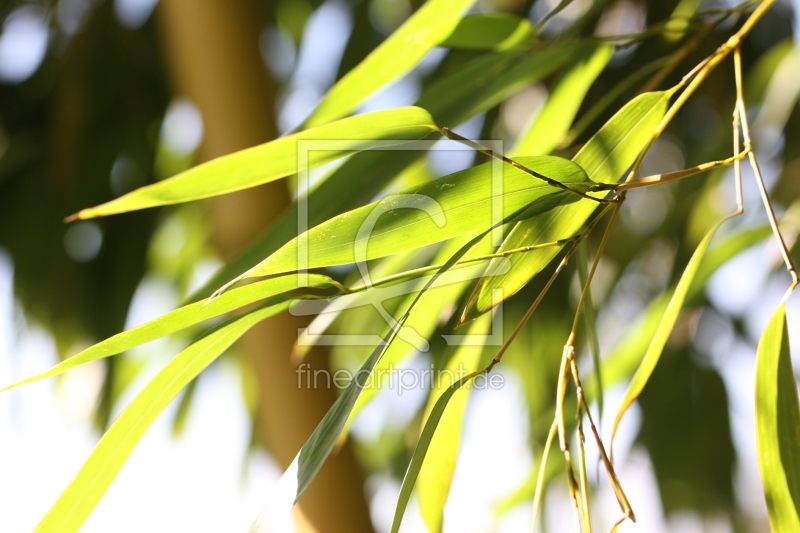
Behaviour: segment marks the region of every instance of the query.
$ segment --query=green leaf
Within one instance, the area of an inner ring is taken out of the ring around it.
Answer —
[[[631,325],[626,333],[603,361],[603,381],[608,385],[612,385],[630,377],[641,362],[660,324],[674,290],[674,286],[655,298]],[[711,249],[705,254],[686,296],[687,304],[699,298],[706,283],[716,270],[729,260],[741,252],[762,241],[772,234],[769,224],[756,227],[744,229],[725,237],[723,241]],[[587,398],[597,398],[593,383],[589,382],[585,384]]]
[[[572,159],[585,170],[591,181],[603,183],[616,182],[629,167],[648,142],[667,109],[670,92],[654,92],[642,94],[627,104],[604,125]],[[493,295],[495,289],[503,289],[503,298],[508,298],[520,290],[559,253],[559,248],[551,247],[509,257],[512,263],[511,271],[501,275],[492,275],[497,267],[491,263],[487,268],[488,277],[478,283],[465,309],[462,322],[471,320],[492,308],[494,304]],[[570,237],[579,231],[597,207],[596,203],[587,199],[558,207],[540,215],[518,223],[509,234],[500,250],[509,250]]]
[[[438,129],[428,111],[415,107],[405,107],[350,117],[336,122],[283,137],[270,142],[209,161],[163,181],[142,187],[107,203],[92,208],[84,209],[70,218],[84,219],[115,214],[152,207],[192,201],[228,193],[266,183],[296,173],[298,169],[298,140],[334,140],[342,142],[342,146],[335,150],[313,150],[308,153],[307,169],[319,166],[363,149],[373,140],[395,140],[399,142],[422,139]]]
[[[431,288],[420,298],[418,307],[408,318],[405,324],[405,328],[411,328],[420,338],[429,339],[436,329],[443,310],[448,306],[454,304],[468,286],[464,281]],[[391,344],[375,367],[375,374],[381,378],[370,381],[370,385],[364,388],[355,405],[342,435],[345,436],[349,427],[361,411],[378,393],[392,368],[396,368],[409,356],[418,352],[408,343],[398,341]],[[440,264],[452,256],[454,252],[466,243],[462,238],[447,243],[432,260],[432,264]],[[491,240],[485,239],[471,250],[486,254],[491,253]],[[471,273],[464,275],[468,280],[481,276],[481,264],[470,267]],[[416,294],[409,294],[400,306],[401,310],[407,308],[416,297]],[[446,283],[450,280],[442,279]]]
[[[438,424],[438,430],[432,435],[427,452],[427,461],[422,463],[419,471],[417,489],[421,514],[430,532],[441,532],[443,523],[443,509],[449,494],[459,449],[462,425],[470,390],[468,386],[463,392],[450,401],[449,409],[441,415]],[[484,347],[461,345],[455,352],[448,362],[443,372],[437,375],[436,381],[428,400],[425,419],[430,420],[441,398],[457,382],[456,378],[477,370]],[[475,322],[469,329],[469,334],[483,335],[488,333],[491,326],[490,314],[486,314],[484,319]]]
[[[553,192],[564,192],[555,201],[573,201],[578,196],[555,188],[510,165],[502,165],[502,194],[493,195],[492,167],[495,163],[489,162],[389,196],[380,201],[340,215],[312,229],[290,242],[247,273],[244,278],[262,276],[298,270],[298,254],[303,242],[307,242],[307,250],[304,254],[309,268],[346,264],[376,258],[442,241],[463,234],[486,229],[494,223],[492,212],[498,198],[502,196],[502,211],[497,218],[503,218],[516,211]],[[549,156],[532,158],[519,158],[520,163],[575,189],[589,185],[586,175],[579,166],[567,160]],[[540,203],[541,208],[550,207]],[[562,200],[565,195],[572,198]]]
[[[472,15],[463,18],[448,37],[441,42],[438,46],[453,48],[502,51],[514,49],[528,45],[533,41],[533,34],[531,25],[528,19],[505,13],[486,13],[488,14]]]
[[[180,391],[187,384],[251,327],[260,321],[287,309],[296,296],[279,296],[255,310],[230,320],[207,333],[173,358],[147,385],[125,409],[104,435],[78,473],[35,529],[37,533],[53,532],[66,533],[76,533],[102,497],[149,426]]]
[[[593,53],[587,54],[563,76],[548,98],[544,107],[527,133],[518,141],[512,152],[518,154],[533,156],[550,154],[558,146],[566,135],[578,111],[586,93],[610,60],[613,50],[612,46],[604,45],[598,47]]]
[[[308,487],[333,449],[360,393],[382,355],[394,340],[415,306],[426,292],[439,278],[462,258],[492,230],[520,217],[530,210],[532,206],[528,205],[511,214],[473,238],[463,246],[429,279],[405,312],[391,327],[382,344],[376,347],[303,446],[293,462],[280,479],[269,502],[251,528],[251,532],[270,532],[275,523],[286,516]],[[546,197],[533,202],[534,204],[548,201]]]
[[[699,269],[704,254],[713,235],[725,219],[723,219],[712,227],[699,244],[686,267],[672,295],[664,313],[659,323],[658,328],[627,390],[621,405],[616,415],[612,430],[612,441],[615,435],[622,417],[644,388],[656,366],[679,315],[695,276]]]
[[[88,362],[118,354],[135,347],[157,339],[185,328],[224,314],[257,301],[298,288],[298,276],[290,275],[273,278],[241,287],[224,294],[207,305],[205,301],[198,302],[184,306],[145,323],[113,336],[78,353],[46,371],[8,386],[1,390],[7,390],[21,385],[57,375]],[[339,285],[326,275],[310,274],[303,286],[319,288]]]
[[[342,117],[350,113],[368,97],[380,88],[409,71],[422,60],[431,49],[446,38],[457,26],[462,15],[471,7],[475,0],[429,0],[420,8],[399,28],[360,63],[333,86],[306,122],[305,127],[317,126]]]
[[[443,415],[448,404],[455,392],[475,377],[485,371],[471,373],[460,379],[444,390],[434,405],[430,412],[404,478],[399,497],[392,526],[391,533],[397,533],[399,529],[415,484],[430,445],[436,432],[437,427]]]
[[[506,98],[538,80],[585,51],[588,47],[571,45],[522,55],[506,53],[480,56],[452,74],[444,76],[424,91],[416,105],[428,110],[439,124],[456,125],[471,117],[496,105]],[[323,178],[307,197],[309,227],[313,227],[335,216],[370,202],[394,176],[423,155],[420,151],[368,151],[354,155],[331,174]],[[225,265],[207,284],[187,300],[192,301],[209,296],[218,288],[253,267],[297,235],[298,205],[294,203],[281,216],[275,224],[261,235],[248,249]]]
[[[758,346],[756,366],[756,434],[759,464],[772,531],[780,532],[800,531],[800,408],[798,404],[797,387],[792,366],[785,312],[785,304],[781,304],[766,327]]]
[[[508,52],[482,55],[458,69],[434,82],[424,91],[415,105],[429,110],[439,125],[447,126],[456,125],[476,114],[486,111],[497,105],[512,95],[547,76],[566,63],[573,61],[588,50],[592,50],[595,46],[569,44],[523,54]]]

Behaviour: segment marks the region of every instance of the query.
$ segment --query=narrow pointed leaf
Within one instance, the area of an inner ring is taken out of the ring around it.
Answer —
[[[298,172],[298,140],[336,140],[344,143],[340,150],[315,150],[308,153],[308,168],[316,167],[340,158],[362,149],[372,140],[397,140],[398,142],[421,139],[438,129],[427,111],[416,107],[404,107],[346,118],[336,122],[283,137],[270,142],[209,161],[168,179],[135,190],[121,197],[96,207],[84,209],[72,217],[82,219],[99,217],[152,207],[179,203],[202,199],[252,187],[285,177]]]
[[[779,532],[800,531],[800,407],[798,403],[797,389],[790,353],[788,331],[785,315],[785,304],[781,304],[766,327],[758,346],[756,366],[756,435],[759,465],[772,531]]]
[[[660,324],[675,287],[673,286],[653,300],[630,326],[627,331],[603,361],[603,379],[608,386],[630,378],[641,362]],[[721,266],[741,252],[771,236],[771,228],[767,225],[737,231],[725,237],[720,244],[713,247],[705,254],[686,296],[687,305],[699,298],[708,280]],[[587,398],[597,398],[594,383],[590,381],[584,384]]]
[[[450,400],[448,408],[442,415],[438,423],[438,429],[431,438],[426,456],[427,461],[423,462],[419,471],[417,489],[421,514],[430,532],[441,532],[443,524],[443,510],[449,494],[460,446],[462,425],[471,388],[465,387],[463,391]],[[463,376],[478,369],[484,346],[459,346],[450,359],[441,375],[437,375],[426,408],[426,421],[430,419],[440,398]],[[488,314],[469,328],[469,334],[487,334],[492,323]]]
[[[257,301],[298,288],[298,276],[290,275],[266,280],[234,289],[206,305],[205,300],[184,306],[145,323],[118,334],[90,347],[58,364],[46,371],[8,386],[1,390],[10,389],[21,385],[57,375],[86,363],[118,354],[130,349],[207,320],[224,314]],[[320,288],[333,286],[335,282],[327,276],[316,274],[309,274],[306,286]]]
[[[306,127],[314,127],[340,118],[351,113],[368,97],[380,88],[409,71],[420,62],[431,49],[451,34],[458,24],[461,17],[472,5],[476,0],[429,0],[399,28],[360,63],[333,86],[306,122]]]
[[[286,516],[308,487],[333,449],[359,395],[372,371],[386,349],[396,338],[398,332],[426,291],[438,281],[439,277],[450,269],[487,235],[494,229],[524,216],[538,203],[548,202],[547,196],[521,208],[474,237],[463,246],[429,279],[405,312],[392,327],[381,345],[377,346],[324,417],[281,478],[270,500],[251,528],[251,532],[272,532],[275,525]]]
[[[533,39],[532,27],[528,19],[505,13],[489,13],[478,15],[472,15],[463,18],[448,37],[438,44],[443,47],[483,50],[503,51],[514,49],[530,44]]]
[[[443,391],[431,410],[405,475],[399,497],[392,526],[391,533],[397,533],[400,528],[401,522],[427,453],[446,408],[449,402],[457,390],[461,388],[484,371],[471,373],[460,379]]]
[[[585,170],[591,181],[603,183],[616,182],[633,162],[649,140],[665,113],[671,92],[654,92],[640,95],[625,106],[606,123],[583,147],[573,160]],[[500,250],[514,249],[539,243],[550,242],[569,237],[579,231],[598,206],[588,199],[564,206],[560,206],[543,214],[518,223],[507,237]],[[471,320],[492,308],[494,289],[502,289],[504,298],[508,298],[520,290],[558,254],[559,248],[547,248],[511,257],[512,267],[507,274],[489,277],[478,284],[467,305],[462,322]],[[491,273],[494,266],[490,264],[486,273]]]
[[[561,142],[568,132],[586,93],[610,60],[613,50],[612,46],[604,45],[597,48],[593,53],[587,54],[565,74],[549,96],[545,105],[533,124],[515,146],[512,154],[529,156],[550,154]]]
[[[224,323],[202,337],[174,357],[148,384],[126,408],[104,435],[76,476],[35,529],[37,533],[53,532],[64,533],[74,533],[80,528],[106,491],[150,425],[178,393],[205,368],[251,327],[260,321],[287,309],[295,297],[279,296],[255,310]]]
[[[262,276],[297,270],[298,248],[307,240],[307,267],[312,268],[352,263],[360,260],[376,258],[438,242],[467,233],[484,230],[493,224],[493,211],[497,198],[493,196],[492,169],[494,163],[489,162],[389,196],[380,201],[343,214],[319,225],[286,245],[249,272],[246,277]],[[553,192],[563,192],[509,165],[502,165],[502,204],[502,212],[495,215],[500,219]],[[544,156],[535,158],[520,158],[519,162],[549,177],[577,189],[587,187],[590,183],[580,166],[565,159]],[[577,195],[564,192],[569,199],[563,201],[574,201]]]
[[[454,304],[468,286],[465,282],[448,284],[426,292],[420,299],[419,304],[415,312],[410,315],[404,325],[416,332],[421,338],[429,339],[437,328],[442,311],[448,306]],[[375,375],[384,378],[372,380],[369,386],[364,388],[354,407],[341,437],[345,437],[348,429],[363,408],[373,400],[384,384],[391,368],[398,368],[407,357],[418,353],[414,347],[405,342],[396,341],[388,348],[375,368]],[[455,239],[452,244],[448,242],[432,260],[433,264],[442,263],[464,244],[464,239]],[[491,241],[485,238],[481,243],[474,247],[472,252],[478,251],[485,254],[491,253]],[[469,268],[475,277],[480,277],[482,268],[481,263]],[[401,309],[406,308],[415,297],[414,293],[405,297],[409,300],[401,305]],[[467,273],[467,279],[474,279]]]
[[[427,109],[437,122],[444,125],[455,126],[478,113],[483,112],[550,73],[587,50],[586,46],[565,46],[521,55],[508,53],[489,54],[476,58],[462,68],[440,79],[424,90],[416,105]],[[365,204],[375,197],[388,182],[411,163],[424,155],[421,151],[370,151],[354,155],[331,174],[325,177],[308,195],[308,227],[313,227],[337,215]],[[210,295],[218,288],[253,267],[296,236],[298,215],[296,202],[245,251],[227,264],[202,288],[187,300],[193,301]],[[439,134],[431,134],[430,139]]]
[[[704,254],[711,239],[724,220],[714,225],[704,237],[693,254],[674,290],[654,336],[627,390],[616,416],[612,430],[612,440],[615,435],[622,417],[644,388],[656,366],[679,315],[699,268]]]

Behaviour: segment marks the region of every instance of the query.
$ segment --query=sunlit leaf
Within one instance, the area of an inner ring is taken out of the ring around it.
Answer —
[[[491,107],[550,73],[586,50],[587,46],[566,46],[521,55],[508,53],[481,56],[424,89],[417,105],[428,110],[438,123],[452,127]],[[307,197],[309,227],[313,227],[335,216],[369,202],[396,175],[414,161],[423,156],[423,151],[372,151],[356,154],[318,184]],[[213,291],[253,267],[297,235],[298,210],[295,202],[285,213],[246,250],[229,262],[188,300],[193,301],[209,296]]]
[[[438,424],[438,428],[431,438],[427,452],[427,460],[420,466],[417,489],[421,514],[430,532],[441,532],[443,523],[443,509],[450,491],[460,444],[462,425],[470,390],[467,386],[463,391],[449,401],[449,408],[442,414]],[[434,413],[439,400],[463,376],[478,369],[484,347],[463,345],[458,347],[441,373],[437,373],[427,405],[425,419],[429,420]],[[485,335],[492,324],[488,313],[484,318],[475,322],[469,329],[468,334]]]
[[[798,404],[797,387],[792,366],[784,303],[774,314],[764,332],[758,346],[756,366],[756,410],[756,436],[760,471],[772,530],[776,532],[800,531],[800,408]]]
[[[307,127],[317,126],[345,116],[355,110],[363,101],[377,90],[410,70],[421,61],[430,50],[452,33],[458,24],[461,17],[476,0],[429,0],[399,28],[373,51],[357,66],[336,83],[305,123]]]
[[[654,92],[641,95],[630,102],[617,113],[587,142],[573,160],[585,170],[590,180],[603,183],[616,182],[633,162],[650,139],[656,127],[663,117],[667,108],[670,92]],[[539,243],[550,242],[574,235],[588,219],[597,207],[596,203],[586,200],[559,207],[540,215],[518,223],[507,237],[500,250],[514,249]],[[558,254],[559,248],[546,248],[511,257],[512,269],[506,274],[489,277],[479,283],[472,295],[463,315],[462,322],[471,320],[492,308],[494,289],[502,289],[504,298],[508,298],[520,290]],[[491,274],[495,267],[490,263],[486,273]]]
[[[454,393],[483,371],[470,373],[455,382],[442,392],[430,412],[404,478],[399,497],[392,526],[391,533],[398,533],[407,506],[427,453],[446,408]],[[447,469],[447,465],[440,465]]]
[[[307,268],[353,263],[359,260],[376,258],[442,241],[462,234],[486,229],[494,223],[493,208],[502,197],[502,211],[494,214],[498,220],[553,192],[563,192],[572,201],[579,196],[553,187],[510,165],[501,165],[502,177],[502,194],[493,194],[493,162],[489,162],[389,196],[380,201],[343,214],[319,225],[286,245],[249,272],[247,278],[297,270],[298,252],[303,241],[308,242],[305,256]],[[590,185],[583,170],[576,164],[564,159],[548,156],[531,158],[519,158],[520,163],[544,175],[577,189]]]
[[[449,270],[489,233],[494,229],[515,220],[529,212],[533,206],[526,205],[491,226],[471,239],[463,246],[427,281],[406,311],[391,327],[390,331],[367,359],[303,446],[288,469],[283,474],[270,500],[251,528],[251,532],[270,532],[275,525],[286,516],[308,487],[333,449],[360,393],[386,348],[391,345],[416,305],[429,288],[437,282],[440,276]],[[544,196],[532,204],[547,202],[548,198]]]
[[[343,143],[337,150],[311,150],[308,154],[307,168],[312,168],[333,161],[365,147],[373,140],[391,140],[402,141],[422,139],[438,129],[428,111],[415,107],[404,107],[352,117],[283,137],[270,142],[209,161],[166,180],[137,189],[119,198],[98,206],[81,210],[74,218],[84,219],[115,214],[152,207],[198,200],[260,185],[296,173],[298,169],[298,140],[335,140]]]
[[[612,431],[612,440],[615,435],[622,417],[644,388],[656,366],[676,322],[705,252],[711,239],[723,220],[713,226],[704,237],[693,254],[671,296],[664,313],[661,317],[657,330],[640,364],[629,385],[615,419]]]
[[[600,46],[591,54],[587,54],[563,76],[548,98],[546,103],[533,124],[515,145],[513,155],[524,155],[529,156],[550,154],[561,143],[576,116],[585,95],[597,77],[604,69],[611,57],[613,46]]]
[[[454,48],[503,51],[517,48],[530,43],[533,37],[532,27],[528,19],[505,13],[486,13],[488,14],[474,15],[464,17],[446,39],[440,42],[438,46]]]
[[[603,374],[604,382],[610,385],[629,378],[639,365],[660,324],[674,289],[671,287],[652,301],[630,326],[627,331],[605,359],[603,365]],[[720,244],[713,247],[705,254],[686,296],[687,305],[702,295],[702,291],[709,279],[719,267],[741,252],[766,239],[771,233],[771,228],[767,225],[737,231],[725,237]],[[596,397],[592,381],[585,384],[587,397],[592,398]]]
[[[74,533],[79,529],[102,497],[150,425],[178,393],[205,368],[251,327],[260,321],[286,310],[295,297],[280,296],[248,313],[230,320],[209,332],[178,354],[153,378],[120,415],[104,435],[75,477],[35,529],[37,533],[51,532]]]
[[[8,386],[4,390],[49,377],[55,376],[80,365],[106,357],[112,356],[201,322],[224,314],[257,301],[298,288],[298,276],[290,275],[269,279],[231,290],[207,305],[205,301],[190,304],[165,314],[157,318],[113,336],[82,351],[46,371]],[[335,282],[327,276],[316,274],[310,274],[303,286],[322,288],[334,286]]]

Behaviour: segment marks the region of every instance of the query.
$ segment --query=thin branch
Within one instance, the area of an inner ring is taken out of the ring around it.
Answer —
[[[748,152],[750,164],[755,176],[768,218],[788,271],[792,278],[792,283],[784,299],[788,297],[800,281],[798,277],[797,271],[779,227],[755,154],[752,148],[752,141],[750,135],[749,126],[744,99],[742,85],[742,69],[740,49],[737,45],[734,51],[734,59],[737,95],[737,102],[744,140],[745,151]]]
[[[550,186],[564,190],[590,200],[600,203],[612,203],[616,201],[615,197],[610,199],[593,197],[583,192],[573,189],[562,183],[526,167],[515,161],[491,149],[455,133],[447,127],[443,127],[441,130],[445,136],[451,139],[462,143],[490,157],[498,159],[536,178],[546,182]]]

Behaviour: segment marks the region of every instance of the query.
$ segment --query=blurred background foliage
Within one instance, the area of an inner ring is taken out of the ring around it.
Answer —
[[[182,299],[202,285],[226,256],[213,241],[214,225],[207,202],[145,211],[65,225],[63,217],[193,166],[204,137],[204,122],[198,108],[175,88],[173,66],[167,59],[157,0],[0,1],[0,245],[10,253],[15,266],[14,290],[27,315],[53,332],[62,358],[124,329],[133,297],[146,274],[168,281]],[[737,457],[732,437],[730,387],[720,375],[726,352],[741,344],[753,350],[763,321],[747,312],[760,299],[756,293],[730,303],[720,282],[692,300],[639,402],[641,423],[637,438],[652,462],[665,513],[692,511],[712,517],[723,515],[735,531],[764,530],[764,517],[750,517],[734,495],[736,461],[755,462],[755,457]],[[726,170],[630,194],[593,286],[602,351],[609,354],[650,301],[676,280],[707,228],[729,209],[733,190]],[[421,5],[420,0],[234,0],[248,4],[261,34],[254,43],[274,92],[274,115],[255,119],[272,121],[269,127],[284,133],[298,126],[332,84],[350,70]],[[743,43],[748,103],[753,112],[755,140],[775,202],[785,216],[791,240],[800,228],[800,49],[795,41],[797,3],[778,2]],[[728,38],[738,20],[733,16],[715,28],[686,26],[685,34],[653,35],[617,50],[584,99],[573,134],[554,153],[568,157],[622,105],[639,92],[662,61],[702,34],[658,86],[666,89]],[[560,349],[567,335],[578,293],[577,274],[561,277],[503,362],[521,381],[528,408],[531,447],[538,453],[549,428]],[[733,68],[727,63],[712,74],[656,144],[642,174],[671,171],[727,156],[731,145],[730,115],[734,103]],[[566,35],[629,34],[655,27],[677,13],[693,14],[699,7],[691,0],[577,0],[546,27],[542,39],[553,42]],[[357,456],[366,470],[402,477],[418,435],[424,398],[419,398],[399,420],[380,421],[378,430],[355,432]],[[533,120],[565,69],[536,84],[517,88],[506,100],[461,125],[460,132],[475,139],[500,138],[509,146]],[[437,80],[489,52],[435,49],[420,66],[363,106],[370,110],[412,103]],[[401,173],[382,193],[439,176],[472,162],[453,162],[436,154]],[[558,3],[553,0],[481,0],[473,10],[514,13],[538,21]],[[99,427],[107,426],[113,401],[133,377],[120,372],[121,357],[107,359],[106,384],[97,405]],[[426,361],[442,367],[450,354],[438,334],[453,325],[470,291],[466,290],[441,312]],[[505,320],[507,334],[541,288],[547,276],[541,276],[506,303]],[[381,333],[377,314],[362,309],[343,314],[334,328]],[[743,230],[765,224],[753,193],[746,216],[732,225]],[[334,367],[349,367],[365,357],[360,351],[337,347],[331,358]],[[469,117],[442,111],[434,115],[440,125],[453,127]],[[739,271],[726,273],[726,283],[748,284],[747,264],[739,263]],[[530,480],[504,505],[533,496]],[[258,391],[245,391],[254,418],[258,409]],[[580,121],[605,97],[607,105],[589,121]],[[759,259],[777,268],[777,255],[762,251]],[[183,395],[181,414],[191,408],[191,389]],[[329,273],[342,280],[354,277],[346,268]],[[702,2],[700,9],[731,7],[721,2]],[[426,260],[421,252],[406,259],[407,266]]]

